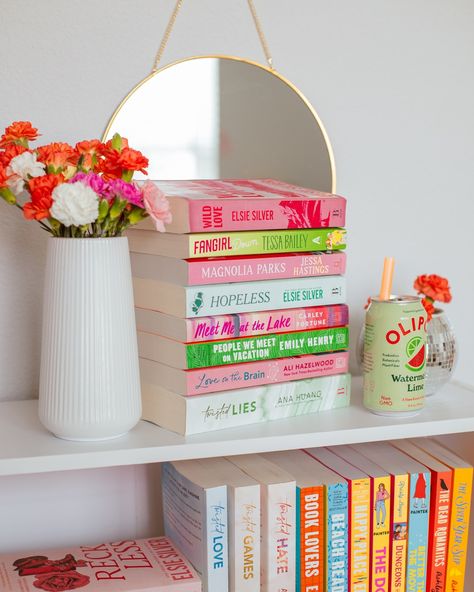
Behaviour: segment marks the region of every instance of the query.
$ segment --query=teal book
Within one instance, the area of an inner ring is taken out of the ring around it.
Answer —
[[[340,477],[339,483],[327,484],[327,557],[326,588],[327,592],[348,591],[348,551],[349,537],[348,514],[348,484],[346,480]]]

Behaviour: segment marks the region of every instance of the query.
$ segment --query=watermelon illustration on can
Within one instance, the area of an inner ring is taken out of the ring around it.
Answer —
[[[426,331],[427,315],[419,297],[411,296],[392,296],[389,300],[384,300],[374,297],[367,311],[365,323],[364,362],[364,405],[376,414],[387,415],[416,415],[424,406],[424,391],[426,352]]]

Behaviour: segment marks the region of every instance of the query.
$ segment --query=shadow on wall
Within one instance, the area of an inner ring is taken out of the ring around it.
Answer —
[[[48,235],[36,223],[24,220],[20,211],[2,202],[0,206],[2,210],[0,220],[0,394],[0,400],[16,400],[37,397],[39,373],[43,281],[47,239]]]

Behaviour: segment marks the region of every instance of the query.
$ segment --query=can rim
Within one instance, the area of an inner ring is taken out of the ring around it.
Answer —
[[[391,295],[389,300],[382,299],[378,296],[371,297],[371,302],[373,301],[379,303],[394,304],[398,304],[400,305],[409,303],[420,302],[421,304],[421,297],[412,295]]]

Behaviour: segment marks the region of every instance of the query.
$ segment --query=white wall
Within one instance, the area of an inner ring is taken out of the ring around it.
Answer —
[[[450,277],[455,298],[448,311],[455,325],[462,353],[456,378],[474,384],[472,370],[474,322],[471,303],[474,292],[472,231],[474,174],[474,84],[472,74],[474,51],[474,5],[471,0],[339,0],[331,2],[308,0],[256,0],[276,67],[305,93],[322,117],[333,143],[338,173],[338,191],[348,197],[350,239],[348,275],[354,334],[358,329],[366,296],[377,291],[383,254],[394,255],[397,260],[395,292],[410,292],[413,279],[418,273],[436,273]],[[0,0],[0,127],[18,119],[30,119],[43,131],[42,141],[63,140],[70,142],[101,135],[109,116],[129,89],[149,72],[173,0]],[[17,212],[2,202],[0,211],[0,399],[29,398],[35,394],[38,376],[41,282],[46,238],[34,224],[20,220]],[[188,0],[184,4],[164,62],[194,54],[217,53],[240,55],[259,60],[262,56],[244,0]],[[12,496],[0,488],[0,506]]]

